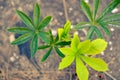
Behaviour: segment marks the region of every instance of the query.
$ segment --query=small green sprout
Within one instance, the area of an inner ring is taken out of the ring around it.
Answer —
[[[89,57],[89,56],[93,56],[94,55],[99,54],[106,49],[107,45],[107,42],[102,39],[97,39],[92,41],[88,40],[86,40],[82,42],[80,42],[78,35],[74,34],[74,36],[71,42],[71,43],[70,47],[59,48],[60,50],[65,56],[62,60],[62,62],[60,62],[59,67],[60,70],[65,68],[71,65],[75,59],[76,65],[76,71],[77,75],[80,80],[88,80],[89,73],[86,67],[83,62],[87,63],[89,66],[95,70],[100,71],[106,71],[108,70],[108,66],[107,65],[102,59],[98,58]]]
[[[115,14],[111,14],[111,11],[120,4],[120,0],[112,0],[108,5],[101,13],[98,17],[97,13],[99,8],[100,2],[100,0],[93,0],[93,10],[92,12],[88,3],[87,3],[83,0],[81,0],[80,5],[81,5],[81,9],[82,9],[85,15],[88,19],[90,21],[86,22],[82,22],[78,23],[75,27],[75,29],[79,29],[88,28],[88,30],[87,34],[86,39],[92,39],[94,37],[94,33],[96,34],[98,38],[103,38],[103,35],[101,30],[102,28],[104,32],[108,35],[110,35],[109,27],[107,26],[120,27],[120,13]]]
[[[48,25],[52,19],[52,17],[50,16],[48,16],[41,21],[40,20],[40,8],[37,2],[35,6],[34,6],[33,21],[33,23],[31,19],[31,18],[27,16],[24,12],[17,10],[16,11],[21,20],[25,23],[27,27],[15,27],[8,29],[8,31],[13,32],[18,34],[22,34],[21,36],[16,39],[16,40],[11,43],[11,44],[16,45],[22,44],[32,39],[31,44],[30,42],[30,46],[31,56],[34,57],[38,49],[38,40],[40,36],[40,39],[46,43],[50,42],[49,41],[48,37],[48,33],[43,30],[47,25],[48,27]]]
[[[65,25],[64,24],[64,28],[58,28],[58,33],[56,37],[53,36],[51,30],[49,30],[49,34],[50,40],[49,39],[50,43],[49,41],[50,44],[39,46],[38,50],[39,48],[39,50],[42,49],[49,48],[49,49],[43,57],[41,61],[44,61],[48,58],[52,51],[52,49],[55,49],[56,53],[61,57],[63,58],[65,56],[58,48],[68,45],[70,45],[71,41],[70,40],[70,34],[69,33],[71,25],[70,21],[67,21]]]

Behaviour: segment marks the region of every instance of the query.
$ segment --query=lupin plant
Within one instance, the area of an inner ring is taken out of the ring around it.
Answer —
[[[118,5],[119,5],[120,1],[118,0],[112,0],[112,2],[104,9],[100,15],[101,16],[97,16],[97,12],[99,8],[100,0],[93,0],[93,12],[91,12],[89,5],[83,0],[81,0],[80,4],[83,11],[87,17],[89,21],[90,22],[81,22],[77,24],[74,28],[77,29],[88,28],[88,32],[86,38],[86,40],[82,41],[80,41],[80,39],[77,34],[74,33],[73,38],[71,33],[70,35],[71,26],[71,22],[68,20],[65,24],[63,28],[58,28],[58,32],[56,36],[53,36],[52,32],[51,30],[47,31],[44,28],[48,26],[52,19],[52,16],[49,16],[45,17],[41,22],[40,17],[40,8],[37,2],[36,5],[35,3],[33,14],[33,20],[27,15],[24,12],[17,10],[16,11],[18,15],[23,22],[26,26],[27,27],[13,27],[8,29],[9,32],[13,32],[17,34],[21,34],[21,36],[19,37],[14,41],[10,44],[17,45],[19,45],[31,40],[30,46],[31,56],[34,57],[38,50],[43,50],[47,48],[49,48],[45,55],[43,56],[41,60],[42,62],[46,60],[48,60],[47,59],[51,53],[52,49],[55,49],[56,53],[62,58],[62,60],[59,65],[59,70],[66,68],[72,64],[75,60],[76,66],[76,71],[77,75],[80,80],[88,80],[89,76],[89,72],[87,68],[86,64],[96,71],[101,71],[103,72],[108,70],[108,65],[102,59],[98,58],[94,58],[95,55],[99,54],[105,50],[107,46],[107,42],[103,39],[102,33],[99,28],[100,26],[106,33],[106,34],[110,35],[110,32],[108,27],[106,27],[110,25],[115,25],[120,26],[119,22],[120,16],[120,14],[110,14],[113,9]],[[93,40],[94,34],[95,33],[96,33],[98,37],[97,39]],[[39,44],[38,40],[42,40],[44,43],[43,45]]]

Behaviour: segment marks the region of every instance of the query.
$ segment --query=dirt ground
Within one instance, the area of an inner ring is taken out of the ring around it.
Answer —
[[[32,15],[33,7],[36,2],[36,0],[0,0],[0,80],[77,80],[77,78],[75,72],[75,64],[64,70],[60,71],[58,69],[58,65],[60,61],[60,58],[56,55],[55,55],[54,51],[47,61],[43,63],[40,60],[46,51],[38,51],[37,55],[32,59],[28,59],[30,58],[25,56],[29,53],[29,42],[24,44],[20,46],[16,46],[10,45],[10,42],[14,40],[14,36],[17,37],[20,35],[15,35],[6,31],[6,29],[15,26],[23,26],[24,24],[20,22],[20,20],[17,16],[15,10],[18,9],[24,11],[32,17]],[[116,28],[110,27],[111,32],[111,36],[107,37],[109,36],[104,35],[106,40],[109,42],[109,46],[108,46],[107,50],[100,55],[96,56],[102,58],[107,62],[109,66],[109,70],[105,73],[96,72],[90,68],[89,67],[90,73],[90,75],[89,80],[120,80],[120,37],[119,32],[120,34],[120,28]],[[37,0],[40,5],[41,9],[41,14],[42,18],[48,15],[49,15],[53,16],[53,20],[49,26],[55,34],[58,27],[62,27],[65,22],[67,17],[65,15],[64,11],[63,0]],[[73,25],[81,21],[85,21],[87,20],[80,8],[79,2],[81,2],[78,0],[66,0],[66,7],[68,15],[68,19],[70,20]],[[101,11],[111,0],[101,0],[101,4],[98,15]],[[79,30],[81,39],[84,39],[85,35],[85,31],[80,31]],[[92,0],[90,0],[90,5],[92,2]],[[119,10],[120,12],[120,8],[118,8]]]

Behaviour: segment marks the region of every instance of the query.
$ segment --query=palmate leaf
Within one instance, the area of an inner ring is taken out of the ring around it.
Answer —
[[[99,54],[105,50],[107,46],[107,42],[105,40],[101,39],[95,39],[97,40],[93,40],[91,44],[91,48],[90,46],[89,50],[87,50],[84,54],[90,55],[94,55]]]
[[[93,7],[93,17],[94,21],[98,10],[98,9],[100,2],[100,0],[94,0]]]
[[[34,7],[33,18],[34,24],[36,28],[39,24],[40,18],[40,8],[37,2]]]
[[[97,37],[102,39],[103,37],[103,36],[100,30],[96,27],[95,26],[95,30]]]
[[[57,53],[60,57],[64,58],[66,56],[56,47],[54,47]]]
[[[71,65],[74,60],[75,56],[67,56],[63,58],[62,61],[63,62],[60,62],[59,66],[59,70],[63,69]]]
[[[90,67],[97,71],[107,71],[108,70],[108,66],[102,59],[96,58],[92,58],[85,56],[81,56],[82,60],[87,63]]]
[[[34,26],[31,19],[23,12],[18,10],[16,10],[16,11],[18,15],[21,19],[27,26],[28,27],[31,29],[34,29]]]
[[[47,52],[42,58],[41,61],[44,62],[49,56],[53,48],[54,47],[50,47],[50,48]]]
[[[47,25],[48,27],[48,25],[52,19],[52,16],[48,16],[44,18],[40,23],[38,27],[39,30],[41,30],[45,28]]]
[[[98,20],[102,19],[104,17],[108,14],[111,13],[111,12],[114,8],[120,4],[120,0],[112,0],[110,4],[109,2],[109,5],[103,10],[101,14],[98,18]]]
[[[83,11],[91,23],[93,21],[92,16],[92,15],[89,5],[83,0],[82,0],[80,4]]]
[[[30,46],[31,56],[34,57],[38,49],[38,35],[35,34],[30,44]]]
[[[33,34],[34,33],[28,33],[24,34],[19,37],[10,44],[17,45],[22,44],[26,42],[32,38]]]
[[[76,57],[76,71],[77,75],[80,80],[88,80],[89,74],[89,73],[86,67],[83,63],[79,58],[80,57]]]
[[[7,29],[9,32],[13,32],[19,34],[23,34],[27,33],[32,32],[31,30],[25,27],[14,27]]]
[[[91,40],[93,38],[95,30],[95,27],[93,26],[91,26],[88,31],[86,37],[86,39],[90,39]]]

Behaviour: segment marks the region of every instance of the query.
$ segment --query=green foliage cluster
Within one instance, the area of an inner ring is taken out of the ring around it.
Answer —
[[[16,11],[18,15],[23,22],[27,27],[13,27],[8,29],[9,32],[13,32],[19,34],[21,34],[21,36],[19,37],[14,41],[10,44],[17,45],[19,45],[24,43],[28,41],[29,40],[31,40],[30,46],[31,56],[34,57],[37,52],[37,50],[43,50],[47,48],[49,48],[48,50],[42,58],[41,60],[42,62],[46,60],[48,58],[52,51],[54,49],[58,55],[62,58],[62,60],[59,65],[59,68],[60,70],[66,68],[71,65],[74,61],[75,59],[76,65],[76,71],[77,75],[80,80],[88,80],[89,74],[86,64],[90,66],[92,68],[97,71],[106,71],[108,70],[108,66],[102,59],[98,58],[94,58],[95,55],[99,54],[105,50],[107,46],[107,43],[103,38],[101,30],[98,28],[102,28],[108,36],[110,33],[108,26],[113,25],[115,25],[120,26],[119,20],[120,18],[120,14],[111,14],[111,12],[120,2],[119,0],[112,0],[110,4],[105,8],[99,16],[97,16],[97,12],[99,7],[100,1],[101,0],[93,0],[93,11],[91,11],[89,5],[83,0],[81,0],[80,4],[83,11],[89,21],[87,22],[81,22],[77,24],[74,28],[74,29],[79,30],[79,29],[88,28],[88,32],[86,38],[86,40],[82,41],[81,42],[77,34],[74,33],[73,38],[71,33],[70,35],[71,25],[70,21],[67,21],[64,26],[63,28],[58,28],[58,34],[55,36],[54,37],[51,30],[46,31],[45,28],[46,27],[48,26],[52,19],[52,16],[48,16],[46,17],[42,20],[40,20],[40,8],[37,2],[34,7],[33,17],[33,21],[28,15],[27,16],[24,12],[17,10]],[[92,40],[94,36],[94,32],[98,37],[98,39]],[[39,45],[39,40],[41,40],[45,43],[43,45]]]

